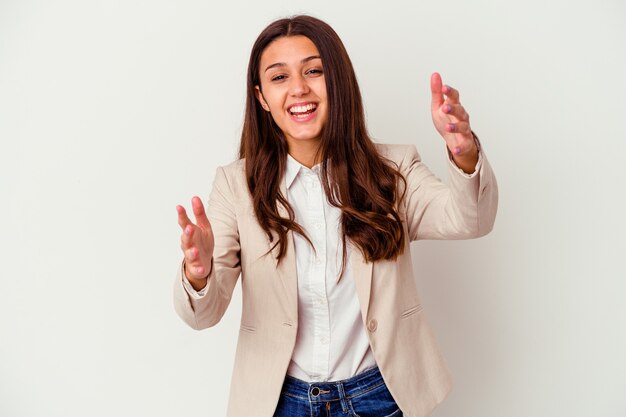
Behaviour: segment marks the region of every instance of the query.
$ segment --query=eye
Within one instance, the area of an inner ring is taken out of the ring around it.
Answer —
[[[284,79],[285,79],[285,75],[280,74],[271,77],[271,81],[280,81]]]
[[[323,74],[323,70],[320,68],[314,68],[309,70],[305,73],[308,75],[319,75]]]

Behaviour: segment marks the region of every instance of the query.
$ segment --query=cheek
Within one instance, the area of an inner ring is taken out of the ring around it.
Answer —
[[[281,129],[282,130],[284,126],[284,122],[286,118],[286,116],[282,110],[280,106],[276,107],[270,105],[271,110],[270,113],[271,117],[273,120]]]
[[[321,78],[317,79],[317,83],[315,88],[318,96],[323,99],[327,99],[327,90],[325,80],[322,76]]]
[[[278,95],[276,91],[271,90],[264,94],[265,100],[267,104],[272,111],[272,113],[277,112],[281,110],[283,105],[283,101],[280,94],[279,93]]]

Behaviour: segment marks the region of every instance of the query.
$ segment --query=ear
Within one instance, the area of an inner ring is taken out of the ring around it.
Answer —
[[[255,86],[255,95],[257,99],[260,103],[264,110],[269,112],[270,110],[268,105],[263,96],[263,95],[259,85]]]

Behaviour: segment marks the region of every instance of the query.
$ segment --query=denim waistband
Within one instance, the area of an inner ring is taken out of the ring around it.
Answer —
[[[351,378],[343,380],[323,382],[308,382],[286,375],[281,394],[311,401],[312,403],[332,401],[357,397],[366,393],[384,384],[383,378],[377,366],[359,374]]]

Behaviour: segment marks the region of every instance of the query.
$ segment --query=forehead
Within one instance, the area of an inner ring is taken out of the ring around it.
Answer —
[[[276,63],[283,63],[288,65],[298,63],[303,59],[312,56],[320,55],[315,45],[308,37],[301,35],[281,37],[271,42],[261,54],[261,72],[269,65]]]

